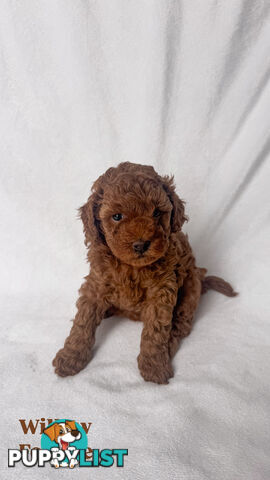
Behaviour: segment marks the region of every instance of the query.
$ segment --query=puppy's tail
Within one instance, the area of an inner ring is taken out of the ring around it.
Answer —
[[[202,288],[201,293],[203,294],[207,292],[207,291],[211,289],[216,291],[226,296],[231,297],[238,295],[238,293],[234,291],[232,286],[227,282],[221,278],[216,276],[207,276],[201,280]]]

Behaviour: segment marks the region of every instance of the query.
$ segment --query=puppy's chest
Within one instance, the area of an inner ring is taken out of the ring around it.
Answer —
[[[139,309],[145,300],[147,295],[147,285],[144,279],[139,278],[135,278],[128,274],[123,273],[117,275],[112,278],[110,293],[110,301],[113,305],[121,310]]]
[[[137,315],[140,311],[144,303],[146,303],[154,295],[168,284],[168,287],[176,287],[177,283],[173,268],[165,269],[160,269],[157,267],[141,269],[137,269],[127,266],[122,266],[121,268],[109,270],[103,272],[103,279],[106,285],[104,293],[109,303],[120,310],[133,312]]]

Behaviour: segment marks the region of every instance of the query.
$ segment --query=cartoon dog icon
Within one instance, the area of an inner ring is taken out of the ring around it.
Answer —
[[[44,433],[49,437],[51,441],[55,441],[58,445],[58,447],[52,447],[50,451],[56,452],[60,450],[68,450],[71,454],[76,448],[68,445],[71,443],[81,438],[81,434],[76,427],[75,421],[66,420],[65,422],[55,423],[48,427],[44,429]],[[65,462],[59,463],[58,459],[54,458],[50,464],[56,468],[69,466],[70,468],[74,468],[78,461],[77,459],[72,458],[69,463]]]

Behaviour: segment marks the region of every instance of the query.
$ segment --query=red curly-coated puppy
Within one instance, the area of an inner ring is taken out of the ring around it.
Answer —
[[[93,184],[92,193],[87,202],[79,211],[84,225],[85,241],[88,248],[88,259],[91,264],[91,270],[80,290],[80,296],[77,302],[78,310],[70,333],[65,342],[64,346],[57,354],[53,362],[57,374],[61,376],[74,375],[84,368],[90,360],[91,352],[95,339],[95,332],[102,319],[114,314],[122,314],[134,320],[142,320],[144,324],[141,339],[140,353],[138,357],[138,364],[141,375],[147,381],[165,384],[173,374],[171,359],[176,351],[181,339],[190,333],[193,319],[201,294],[211,288],[229,296],[236,295],[230,285],[217,277],[205,277],[206,270],[196,267],[195,260],[186,235],[181,232],[181,227],[187,219],[184,212],[184,204],[176,194],[172,178],[159,176],[152,167],[125,162],[115,168],[111,168]]]

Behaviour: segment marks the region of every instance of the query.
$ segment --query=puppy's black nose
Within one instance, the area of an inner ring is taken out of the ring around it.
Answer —
[[[149,247],[151,242],[149,241],[144,241],[140,240],[133,243],[133,248],[136,253],[140,253],[141,254],[148,250]]]
[[[79,431],[77,430],[72,430],[71,432],[72,436],[77,437],[79,433]]]

